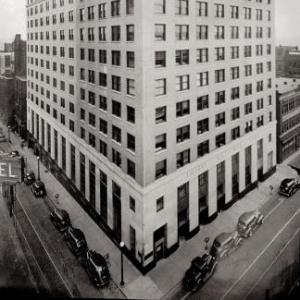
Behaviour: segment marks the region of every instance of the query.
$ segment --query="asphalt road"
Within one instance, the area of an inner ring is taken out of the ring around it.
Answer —
[[[217,299],[225,300],[256,299],[265,299],[263,298],[257,298],[262,296],[262,290],[269,287],[262,286],[263,281],[266,277],[267,273],[287,245],[291,243],[293,240],[298,238],[297,234],[300,227],[300,191],[290,198],[284,198],[280,197],[276,205],[272,208],[263,225],[259,227],[250,239],[244,240],[243,244],[228,257],[220,262],[214,275],[200,290],[193,294],[184,292],[181,288],[176,298],[179,299]]]

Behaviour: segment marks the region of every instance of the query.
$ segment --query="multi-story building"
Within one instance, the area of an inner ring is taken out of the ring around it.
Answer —
[[[0,51],[0,75],[9,74],[13,73],[14,69],[14,55],[12,51],[5,51],[7,50],[7,46],[3,51]]]
[[[27,0],[28,52],[28,127],[36,144],[36,149],[72,193],[115,241],[124,241],[128,255],[144,272],[154,266],[159,259],[168,255],[177,249],[183,237],[190,238],[200,230],[200,224],[214,219],[221,210],[228,208],[238,199],[276,169],[276,142],[275,91],[274,0],[251,1],[221,0],[216,1],[168,0],[79,0]]]
[[[286,77],[294,78],[298,77],[299,79],[300,75],[300,52],[297,46],[278,46],[280,47],[276,47],[276,76],[281,78]]]
[[[276,104],[277,132],[277,162],[280,163],[299,150],[300,146],[300,78],[276,78]]]

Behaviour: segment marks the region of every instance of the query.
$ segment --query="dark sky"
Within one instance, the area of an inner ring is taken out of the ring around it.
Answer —
[[[300,23],[299,19],[300,13],[300,0],[271,0],[275,1],[276,9],[276,14],[275,18],[276,26],[276,44],[291,45],[300,45],[300,31],[298,22]],[[12,41],[16,33],[21,33],[23,38],[25,38],[26,28],[25,4],[27,0],[0,0],[0,42],[7,41]]]

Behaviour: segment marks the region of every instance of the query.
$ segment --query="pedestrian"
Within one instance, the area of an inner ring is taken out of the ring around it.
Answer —
[[[270,194],[272,195],[273,193],[273,186],[271,185],[269,186],[270,190]]]

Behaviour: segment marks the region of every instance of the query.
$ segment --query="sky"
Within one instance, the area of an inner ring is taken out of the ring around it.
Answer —
[[[300,12],[300,0],[274,0],[276,5],[275,14],[275,22],[276,44],[289,45],[296,45],[300,46],[300,31],[297,22],[299,20]],[[21,33],[24,40],[26,37],[26,15],[25,6],[26,0],[0,0],[0,44],[5,41],[10,42],[13,40],[16,33]]]

